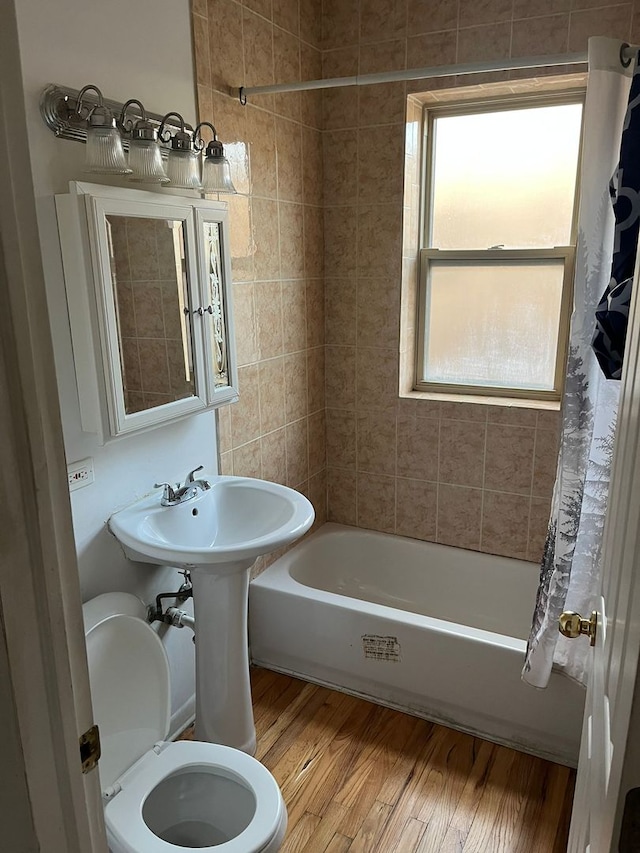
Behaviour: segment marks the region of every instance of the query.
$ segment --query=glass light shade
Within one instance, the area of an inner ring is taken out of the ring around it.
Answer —
[[[201,184],[199,172],[199,154],[192,150],[178,150],[170,149],[167,165],[167,173],[169,180],[171,186],[190,189],[201,189]]]
[[[224,156],[219,157],[206,157],[203,166],[203,178],[202,183],[204,192],[214,192],[235,193],[237,192],[231,178],[230,164]]]
[[[129,147],[129,165],[132,170],[129,180],[133,182],[155,184],[168,182],[169,178],[165,172],[160,149],[157,141],[142,139],[131,141]]]
[[[87,132],[85,167],[84,171],[92,173],[107,174],[127,174],[132,171],[127,164],[119,132],[115,127],[100,126],[94,127],[89,126]]]

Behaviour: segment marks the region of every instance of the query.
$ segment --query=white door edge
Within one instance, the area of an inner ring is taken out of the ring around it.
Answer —
[[[640,646],[640,585],[637,581],[640,568],[640,255],[636,261],[617,428],[608,506],[603,541],[601,594],[595,603],[598,609],[598,626],[586,699],[582,741],[568,846],[569,853],[586,853],[590,848],[604,853],[617,850],[621,813],[628,785],[621,780],[629,775],[628,760],[628,732],[640,724],[632,716],[632,703],[637,683]]]

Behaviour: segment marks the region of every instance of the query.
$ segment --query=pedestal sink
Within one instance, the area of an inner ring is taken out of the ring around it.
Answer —
[[[258,557],[293,542],[309,529],[314,519],[314,511],[310,501],[293,489],[258,479],[220,476],[207,478],[211,488],[176,506],[162,507],[158,493],[114,514],[109,520],[109,527],[131,560],[190,569],[192,573],[196,627],[196,739],[233,746],[253,755],[256,745],[250,690],[247,633],[248,587],[251,567]]]

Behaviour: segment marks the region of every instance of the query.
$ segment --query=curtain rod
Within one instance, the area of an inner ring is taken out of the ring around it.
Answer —
[[[587,62],[587,52],[578,53],[516,58],[499,61],[491,60],[451,65],[435,66],[334,78],[250,87],[241,87],[236,90],[241,104],[245,105],[249,96],[254,95],[291,92],[365,85],[392,82],[400,82],[458,75],[564,65],[583,64]],[[623,42],[620,49],[620,60],[623,66],[627,67],[638,48]]]

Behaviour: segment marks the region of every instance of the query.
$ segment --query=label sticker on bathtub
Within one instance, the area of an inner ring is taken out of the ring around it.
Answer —
[[[397,638],[393,636],[373,635],[362,635],[363,650],[365,658],[386,661],[399,662],[401,659],[401,648]]]

